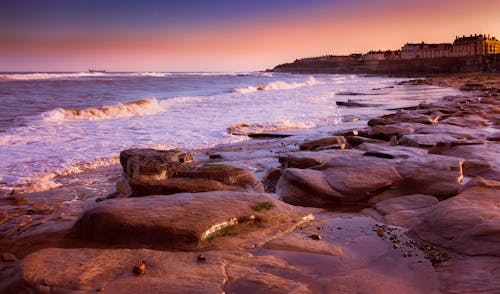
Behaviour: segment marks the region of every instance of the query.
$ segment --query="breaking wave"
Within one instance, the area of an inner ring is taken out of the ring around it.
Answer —
[[[54,189],[61,186],[62,184],[57,182],[58,177],[70,176],[82,173],[86,171],[102,167],[110,166],[119,163],[119,157],[115,157],[113,158],[105,158],[87,162],[79,163],[63,167],[54,171],[36,175],[19,178],[16,182],[8,186],[0,187],[0,189],[9,191],[14,189],[18,192],[28,193],[44,191]]]
[[[282,121],[277,122],[257,124],[248,124],[244,123],[231,126],[227,128],[227,132],[233,135],[242,135],[257,134],[275,132],[281,132],[293,130],[302,129],[314,128],[316,125],[310,122],[298,122]]]
[[[272,82],[266,85],[249,86],[245,87],[235,88],[234,91],[235,92],[243,94],[248,93],[264,90],[282,90],[293,89],[302,87],[307,86],[311,86],[317,84],[317,82],[315,78],[311,76],[304,82],[290,82],[290,83],[282,81],[278,81]]]
[[[95,108],[81,109],[83,110],[67,109],[59,108],[48,111],[41,114],[43,120],[49,122],[58,122],[70,120],[100,120],[135,116],[156,114],[165,110],[165,106],[160,103],[157,99],[152,98],[123,103]]]

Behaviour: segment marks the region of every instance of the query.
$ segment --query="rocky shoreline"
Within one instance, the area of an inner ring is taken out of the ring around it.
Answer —
[[[369,120],[367,127],[333,132],[327,136],[317,134],[297,136],[279,133],[254,135],[253,140],[198,151],[134,149],[120,153],[120,166],[110,166],[65,179],[65,185],[57,189],[38,193],[5,195],[0,198],[0,293],[64,293],[74,291],[120,293],[239,293],[244,292],[293,293],[492,293],[500,290],[500,74],[478,75],[469,74],[433,77],[405,82],[415,84],[425,83],[456,87],[469,93],[464,97],[446,97],[440,101],[422,104]],[[249,134],[237,126],[231,130]]]

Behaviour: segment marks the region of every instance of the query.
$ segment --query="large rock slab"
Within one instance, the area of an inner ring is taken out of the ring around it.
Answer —
[[[444,134],[409,134],[401,137],[399,141],[400,145],[405,145],[413,147],[422,147],[424,148],[433,147],[441,143],[447,143],[459,141],[458,139],[450,135]]]
[[[441,202],[425,215],[424,220],[411,231],[417,235],[422,239],[446,248],[450,248],[460,253],[468,255],[490,255],[500,257],[500,190],[492,188],[481,187],[476,186],[468,189],[457,196]]]
[[[401,137],[399,136],[410,134],[421,128],[425,126],[425,125],[418,123],[404,123],[400,122],[398,123],[385,125],[385,124],[371,126],[368,133],[369,136],[377,138],[388,139],[393,136]]]
[[[203,253],[206,259],[201,262],[197,261],[197,253],[155,251],[146,249],[93,249],[85,248],[71,249],[49,248],[31,254],[24,259],[17,268],[16,279],[12,279],[12,283],[0,291],[4,293],[64,293],[75,292],[93,293],[97,292],[114,293],[222,293],[227,277],[225,269],[226,264],[253,257],[246,252],[236,253],[209,252]],[[133,266],[143,261],[146,266],[144,274],[136,275],[132,272]]]
[[[461,182],[463,177],[462,170],[463,159],[454,157],[430,154],[425,156],[412,158],[398,162],[396,168],[402,180],[391,188],[399,191],[400,195],[418,194],[422,194],[434,196],[438,198],[446,198],[456,195],[461,186]]]
[[[481,144],[475,143],[477,144],[439,144],[429,151],[432,153],[449,156],[458,157],[466,159],[463,165],[464,175],[471,177],[480,176],[487,179],[496,180],[500,179],[500,143],[492,142]]]
[[[343,202],[345,203],[363,201],[387,188],[401,179],[395,168],[395,163],[389,160],[374,157],[360,156],[347,156],[333,159],[321,165],[308,169],[296,169],[290,168],[285,170],[278,183],[277,190],[277,194],[287,203],[311,206],[333,203]]]
[[[299,145],[299,149],[302,150],[311,150],[332,149],[344,149],[348,146],[346,144],[347,142],[344,136],[333,136],[332,137],[328,137],[324,138],[308,140]]]
[[[214,191],[248,191],[263,192],[263,186],[259,179],[251,172],[248,170],[233,166],[222,164],[206,164],[198,166],[191,166],[183,168],[179,168],[170,178],[160,179],[148,177],[137,177],[129,180],[129,184],[133,192],[131,196],[137,197],[151,195],[156,195],[160,194],[165,195],[187,192],[192,193]]]
[[[96,207],[86,212],[78,221],[72,229],[72,237],[84,243],[89,242],[89,246],[102,246],[134,248],[183,249],[193,249],[213,245],[219,238],[226,239],[235,239],[221,242],[223,249],[231,248],[249,248],[279,236],[314,217],[303,209],[289,205],[263,194],[236,192],[207,192],[194,194],[186,193],[165,196],[161,195],[136,198],[120,198],[102,202]]]
[[[363,152],[354,149],[346,149],[342,150],[334,150],[312,151],[306,151],[292,152],[284,154],[279,156],[279,161],[284,168],[300,168],[302,169],[312,167],[326,162],[334,158],[345,156],[362,155]]]
[[[472,129],[470,128],[447,124],[436,124],[421,128],[415,131],[416,134],[427,134],[444,135],[448,135],[460,140],[477,139],[486,138],[489,134],[487,131],[479,129]]]
[[[204,164],[192,162],[193,154],[176,150],[130,149],[121,152],[120,159],[123,169],[122,178],[117,185],[118,192],[123,196],[136,196],[136,197],[159,194],[165,195],[185,192],[230,191],[250,191],[263,192],[263,185],[253,173],[248,170],[226,164]]]
[[[425,215],[432,207],[438,203],[438,199],[429,195],[416,194],[410,195],[392,198],[378,202],[375,206],[375,211],[380,214],[380,220],[391,225],[395,225],[407,228],[412,228],[423,220]]]
[[[425,155],[428,151],[424,149],[411,147],[399,146],[391,146],[387,144],[382,144],[364,143],[359,146],[361,150],[365,151],[365,156],[372,156],[384,158],[397,159],[406,159],[412,157]]]

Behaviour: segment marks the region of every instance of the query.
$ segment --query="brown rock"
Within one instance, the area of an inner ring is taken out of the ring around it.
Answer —
[[[362,150],[369,153],[364,155],[366,155],[379,157],[384,158],[399,158],[406,159],[411,157],[420,156],[427,154],[427,150],[418,148],[411,147],[397,146],[389,146],[385,144],[381,144],[363,143],[358,147]]]
[[[397,124],[383,125],[375,125],[371,127],[368,133],[371,137],[382,138],[387,140],[391,138],[391,136],[395,136],[399,137],[403,135],[411,134],[416,130],[423,127],[425,125],[421,124],[401,123],[395,123]]]
[[[377,203],[375,206],[376,210],[384,214],[389,214],[399,210],[410,210],[422,208],[426,208],[431,207],[435,205],[439,202],[435,197],[427,195],[417,194],[411,195],[403,196],[385,200]]]
[[[6,223],[9,219],[9,217],[8,213],[6,209],[1,209],[0,207],[0,224]]]
[[[48,291],[65,293],[70,292],[94,292],[98,289],[104,288],[106,293],[220,293],[227,278],[223,265],[253,257],[246,252],[238,253],[206,252],[207,260],[201,265],[196,264],[196,253],[156,251],[144,249],[91,249],[87,248],[69,249],[49,248],[31,254],[24,259],[17,268],[18,274],[6,288],[0,290],[15,293],[27,292],[44,293]],[[147,273],[138,277],[131,272],[131,266],[139,260],[144,260],[147,264]]]
[[[400,179],[399,175],[394,168],[395,163],[390,161],[373,157],[357,156],[347,156],[333,159],[321,165],[308,169],[286,169],[278,184],[277,193],[286,203],[300,204],[308,206],[314,206],[319,204],[341,202],[353,202],[362,201],[378,193]]]
[[[193,153],[186,153],[182,151],[173,149],[169,150],[141,149],[128,149],[120,153],[120,160],[124,173],[130,177],[130,178],[141,175],[147,175],[154,176],[158,179],[167,178],[175,172],[177,167],[183,163],[193,161]]]
[[[459,140],[454,137],[446,134],[409,134],[401,137],[399,141],[399,145],[403,145],[415,147],[432,147],[438,145],[436,144],[455,142]]]
[[[417,194],[413,195],[403,196],[385,200],[377,203],[375,209],[383,215],[384,222],[393,225],[395,225],[407,228],[412,228],[423,220],[425,215],[432,207],[438,203],[438,200],[434,197],[426,195]]]
[[[439,155],[426,155],[428,156],[416,157],[398,162],[396,166],[398,172],[403,179],[391,188],[397,190],[403,195],[414,194],[420,194],[431,195],[441,199],[456,195],[461,185],[462,176],[462,165],[464,160],[459,158]]]
[[[362,155],[363,153],[357,150],[351,149],[344,150],[334,150],[312,151],[306,151],[292,152],[284,154],[279,156],[279,160],[283,168],[302,168],[300,169],[309,168],[321,164],[330,160],[338,157],[358,155]]]
[[[414,132],[417,134],[425,134],[444,135],[448,135],[460,140],[475,139],[483,139],[487,137],[489,133],[483,130],[479,129],[472,129],[470,128],[447,124],[435,124],[437,125],[432,125],[421,128]]]
[[[423,221],[411,231],[417,235],[422,239],[446,248],[450,248],[460,253],[470,255],[488,255],[500,257],[500,208],[498,204],[500,200],[500,195],[499,190],[480,187],[473,187],[466,190],[457,196],[441,202],[425,215]]]
[[[330,137],[312,140],[306,141],[299,146],[300,150],[316,150],[322,147],[329,147],[326,149],[344,149],[348,146],[346,144],[347,142],[344,136],[335,136],[331,137]]]
[[[6,252],[3,252],[1,257],[2,261],[7,262],[13,262],[17,260],[16,256],[14,254]]]
[[[466,159],[464,163],[464,174],[471,177],[480,176],[487,179],[498,180],[500,176],[500,143],[492,142],[482,144],[440,144],[430,150],[431,153],[442,154],[442,155],[458,157]]]
[[[96,207],[86,212],[75,225],[72,230],[72,237],[84,243],[88,241],[99,246],[127,246],[131,248],[144,246],[148,248],[175,249],[191,249],[203,247],[220,237],[234,238],[220,243],[226,248],[231,246],[249,248],[260,243],[276,237],[311,219],[312,215],[299,208],[288,205],[263,194],[235,192],[207,192],[194,194],[187,193],[164,196],[152,196],[137,198],[114,199],[102,202]],[[263,203],[268,203],[265,209],[257,210],[252,207],[257,207]]]

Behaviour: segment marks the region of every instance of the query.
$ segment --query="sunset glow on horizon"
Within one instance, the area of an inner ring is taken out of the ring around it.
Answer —
[[[372,49],[377,50],[398,49],[407,42],[453,42],[456,35],[487,34],[500,38],[500,1],[426,1],[408,3],[404,1],[319,1],[254,1],[250,2],[202,1],[106,1],[54,1],[22,1],[3,1],[0,5],[0,71],[82,71],[91,67],[104,68],[109,71],[240,71],[263,70],[284,62],[290,62],[297,58],[330,54],[364,53]]]

